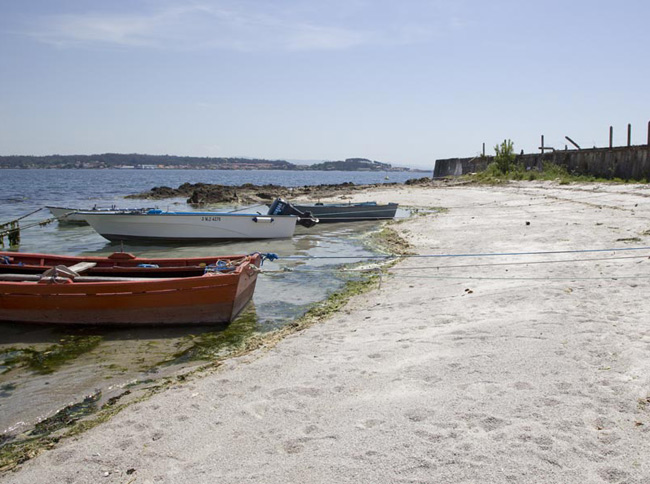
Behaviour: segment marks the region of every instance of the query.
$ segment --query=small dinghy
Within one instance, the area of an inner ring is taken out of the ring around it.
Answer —
[[[231,322],[252,298],[262,258],[261,254],[208,257],[204,258],[167,258],[161,259],[139,258],[127,253],[115,253],[107,257],[74,257],[43,254],[0,252],[0,322],[99,325],[134,325],[207,324]]]

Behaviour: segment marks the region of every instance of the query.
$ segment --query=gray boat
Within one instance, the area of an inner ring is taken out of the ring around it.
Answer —
[[[392,203],[381,205],[374,202],[350,203],[341,203],[329,204],[317,203],[313,205],[304,205],[292,204],[296,209],[305,213],[309,212],[313,217],[318,218],[319,223],[332,223],[383,220],[394,218],[398,205],[397,203]]]

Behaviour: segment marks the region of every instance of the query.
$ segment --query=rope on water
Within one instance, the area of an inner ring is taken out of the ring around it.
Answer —
[[[44,226],[56,220],[56,217],[52,217],[41,221],[31,223],[26,225],[18,226],[18,222],[14,221],[6,223],[7,224],[0,225],[0,237],[6,236],[11,232],[18,230],[18,231],[38,226]],[[14,228],[12,228],[11,224],[16,224]]]
[[[4,224],[0,225],[0,228],[11,223],[20,221],[21,220],[42,210],[43,210],[43,207],[26,214],[19,217]]]
[[[39,222],[29,224],[21,227],[19,222],[23,219],[38,212],[44,208],[42,207],[38,209],[5,223],[0,224],[0,247],[4,247],[4,239],[7,238],[9,246],[15,246],[20,244],[20,234],[21,228],[24,229],[39,225],[42,226],[47,224],[56,219],[56,217]]]

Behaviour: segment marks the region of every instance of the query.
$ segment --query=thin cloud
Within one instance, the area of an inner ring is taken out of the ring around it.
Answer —
[[[292,33],[285,40],[285,46],[290,50],[339,50],[370,43],[374,36],[370,33],[366,32],[351,31],[345,29],[308,25],[295,26]]]
[[[115,46],[182,50],[215,49],[250,51],[282,50],[287,51],[342,50],[367,45],[404,44],[422,42],[430,39],[436,29],[423,24],[397,24],[383,25],[379,23],[366,28],[346,26],[341,18],[331,24],[298,17],[295,11],[288,9],[265,13],[260,8],[242,7],[237,4],[229,7],[203,4],[189,6],[160,8],[149,13],[127,14],[107,14],[101,15],[96,13],[57,15],[42,18],[37,32],[31,34],[39,40],[62,48],[74,47]],[[309,17],[309,12],[301,11],[302,16]],[[347,23],[355,23],[353,19],[347,18]]]

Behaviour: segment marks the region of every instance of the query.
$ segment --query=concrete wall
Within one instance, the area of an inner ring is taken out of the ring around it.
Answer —
[[[529,169],[541,169],[543,162],[550,162],[566,167],[569,173],[580,175],[590,175],[601,178],[620,178],[626,180],[645,180],[650,181],[650,145],[610,148],[599,148],[579,150],[567,150],[534,154],[517,155],[516,162],[523,163]],[[435,161],[434,177],[455,176],[484,170],[494,157],[456,158]]]
[[[440,160],[436,160],[433,174],[434,178],[448,176],[457,176],[470,173],[480,172],[485,170],[488,164],[492,161],[492,157],[479,158],[473,157],[475,158],[456,158]]]

